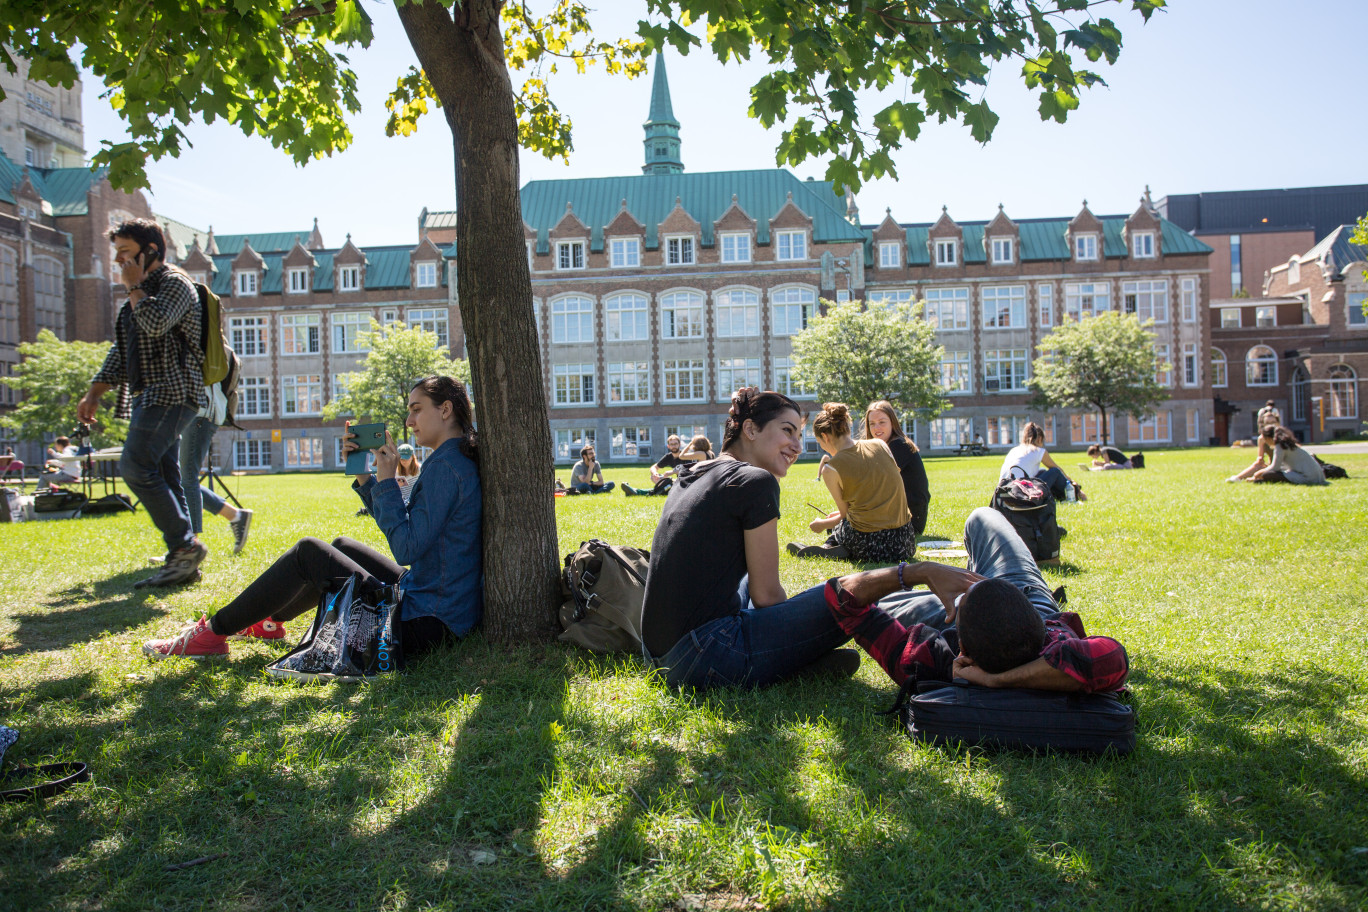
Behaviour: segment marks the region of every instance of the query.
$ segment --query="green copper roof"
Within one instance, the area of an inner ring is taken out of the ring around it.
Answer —
[[[362,250],[367,260],[364,279],[364,290],[391,289],[408,289],[411,285],[410,255],[413,248],[406,246],[368,247]],[[260,286],[260,295],[280,295],[283,290],[285,252],[262,253],[265,269]],[[334,290],[334,257],[340,250],[311,251],[316,263],[312,278],[311,287],[314,292],[330,292]],[[232,294],[232,264],[235,254],[221,253],[212,257],[217,269],[211,286],[213,291],[221,296]],[[439,266],[439,284],[445,286],[445,271]],[[372,306],[368,303],[357,302],[362,306]]]
[[[235,255],[241,252],[245,241],[250,240],[252,249],[259,253],[276,252],[289,252],[295,245],[296,241],[306,246],[308,242],[313,230],[252,234],[215,235],[215,244],[219,253],[224,254]]]
[[[670,124],[678,128],[679,123],[674,117],[663,53],[658,51],[654,65],[653,85],[651,102],[647,124]]]
[[[813,242],[863,241],[864,233],[844,218],[845,202],[828,183],[801,180],[785,169],[641,175],[597,178],[533,181],[521,188],[523,220],[538,233],[537,249],[542,255],[549,252],[548,232],[565,216],[567,202],[572,205],[574,214],[591,229],[591,248],[597,252],[603,249],[603,229],[617,217],[625,199],[628,212],[645,226],[647,248],[659,247],[658,226],[673,211],[677,197],[685,211],[701,223],[702,245],[709,248],[714,242],[713,223],[727,211],[735,194],[739,206],[756,222],[756,242],[769,244],[769,221],[784,207],[791,192],[794,204],[813,219]]]
[[[648,119],[644,125],[644,163],[641,170],[645,174],[677,174],[685,171],[682,159],[679,124],[673,115],[663,54],[658,52],[656,56],[651,104]]]
[[[1016,222],[1020,237],[1019,257],[1022,262],[1072,259],[1067,237],[1069,218],[1042,219],[1024,219]],[[1213,252],[1211,248],[1172,223],[1161,219],[1161,246],[1163,255],[1205,254]],[[983,238],[987,222],[960,222],[962,259],[965,264],[979,264],[987,262]],[[904,225],[907,246],[906,255],[909,266],[930,266],[928,235],[933,223]],[[1127,249],[1122,233],[1127,216],[1100,216],[1103,227],[1103,256],[1109,258],[1127,257]],[[866,257],[866,265],[873,265],[872,243]],[[872,237],[873,226],[867,226],[867,236]]]
[[[31,183],[42,198],[50,204],[53,216],[65,216],[86,215],[89,210],[87,195],[93,183],[102,179],[106,173],[104,169],[93,171],[87,168],[68,168],[48,169],[28,168]],[[0,152],[0,201],[15,203],[12,187],[23,179],[24,167],[19,165]]]

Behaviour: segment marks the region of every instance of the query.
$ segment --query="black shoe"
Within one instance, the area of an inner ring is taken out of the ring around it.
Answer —
[[[804,546],[792,542],[787,545],[787,549],[790,554],[797,557],[824,557],[832,559],[846,559],[850,557],[849,551],[843,546],[814,545]]]
[[[796,676],[801,678],[818,677],[848,678],[854,675],[859,669],[861,662],[860,652],[852,648],[840,648],[827,653],[799,671]]]
[[[625,496],[636,496],[639,492],[631,486],[625,483],[621,486]]]
[[[134,589],[153,587],[183,585],[197,582],[203,577],[198,567],[208,555],[208,549],[197,539],[193,539],[190,543],[169,553],[166,557],[161,569],[151,576],[135,583]]]

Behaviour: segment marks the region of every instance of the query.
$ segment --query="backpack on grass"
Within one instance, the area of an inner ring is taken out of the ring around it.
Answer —
[[[1327,480],[1338,479],[1346,479],[1349,477],[1346,470],[1339,466],[1328,463],[1313,454],[1313,456],[1321,466],[1324,476]]]
[[[563,632],[558,639],[596,652],[641,654],[640,625],[650,553],[640,549],[611,545],[601,540],[591,539],[566,556],[561,580],[562,602],[559,615]]]
[[[1001,479],[989,504],[1007,519],[1037,561],[1059,558],[1061,533],[1056,520],[1056,503],[1047,486],[1038,480],[1022,476]]]

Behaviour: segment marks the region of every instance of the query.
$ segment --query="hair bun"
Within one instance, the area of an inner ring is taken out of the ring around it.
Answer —
[[[845,421],[849,421],[849,409],[844,403],[836,402],[824,403],[822,410],[829,414],[833,418]]]
[[[729,417],[738,423],[742,422],[750,411],[755,398],[759,392],[758,387],[743,387],[738,389],[733,393],[729,410]]]

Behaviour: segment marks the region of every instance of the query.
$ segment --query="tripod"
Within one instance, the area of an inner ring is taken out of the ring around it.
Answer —
[[[214,471],[214,445],[211,441],[209,456],[206,465],[200,478],[200,482],[211,491],[215,490],[215,484],[217,484],[224,498],[232,503],[234,507],[240,510],[244,509],[236,496],[232,493],[219,475]]]

